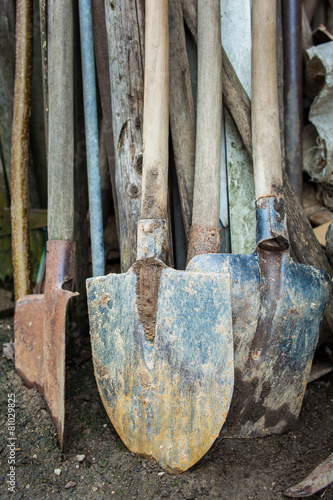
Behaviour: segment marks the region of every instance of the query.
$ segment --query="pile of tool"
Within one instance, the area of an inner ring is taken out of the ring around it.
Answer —
[[[276,0],[254,0],[252,14],[252,126],[249,121],[249,100],[222,47],[220,0],[182,1],[146,0],[144,15],[125,2],[111,3],[105,12],[101,1],[79,0],[92,259],[92,278],[87,279],[87,296],[93,361],[99,393],[111,422],[130,451],[156,460],[163,468],[174,473],[188,469],[204,455],[220,434],[227,437],[255,437],[287,431],[293,426],[299,414],[329,294],[331,281],[319,250],[317,262],[296,262],[290,256],[290,246],[296,255],[303,252],[294,227],[310,233],[282,168],[276,58]],[[59,444],[63,446],[64,420],[65,329],[67,303],[74,294],[62,286],[73,279],[74,254],[73,231],[73,141],[72,16],[71,1],[48,1],[48,233],[45,294],[29,295],[24,290],[15,307],[15,367],[29,386],[37,386],[47,402],[57,429]],[[225,253],[228,232],[219,208],[226,204],[226,189],[220,186],[226,175],[221,166],[222,111],[223,101],[236,124],[243,140],[244,154],[253,155],[256,226],[256,243],[252,253]],[[94,44],[103,115],[109,126],[111,100],[115,158],[111,177],[121,252],[122,273],[104,275],[103,227],[98,144]],[[184,60],[185,35],[183,15],[198,45],[196,116],[194,110],[188,60]],[[177,221],[183,223],[187,252],[186,264],[180,242],[176,257],[184,264],[172,268],[172,236],[178,238]],[[174,161],[178,177],[169,182],[169,115]],[[172,206],[182,206],[171,218],[169,185],[174,185]],[[109,54],[110,76],[106,71],[99,55]],[[131,48],[124,57],[123,31]],[[143,151],[138,150],[138,141],[142,123]],[[141,71],[144,58],[144,89],[137,73]],[[140,32],[145,27],[144,53]],[[135,65],[135,74],[125,74]],[[329,306],[325,314],[330,323]],[[134,225],[137,232],[128,231]]]

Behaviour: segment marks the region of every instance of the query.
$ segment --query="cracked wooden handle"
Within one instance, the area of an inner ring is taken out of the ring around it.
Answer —
[[[282,170],[280,144],[279,115],[277,81],[276,46],[276,0],[254,0],[252,14],[252,132],[255,185],[256,196],[257,200],[263,197],[282,195]]]
[[[145,0],[145,57],[144,90],[143,137],[143,167],[141,219],[167,219],[168,150],[169,106],[169,47],[168,24],[168,0]]]

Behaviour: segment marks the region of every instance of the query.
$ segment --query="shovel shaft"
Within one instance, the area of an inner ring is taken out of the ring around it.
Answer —
[[[277,81],[276,50],[276,0],[254,0],[252,15],[252,130],[254,170],[256,199],[271,196],[281,197],[282,189],[282,179],[278,104]]]
[[[31,0],[24,1],[20,0],[17,5],[16,34],[16,56],[15,95],[13,115],[12,140],[11,187],[12,233],[12,247],[14,274],[15,296],[16,300],[30,292],[30,268],[29,245],[29,228],[28,211],[29,205],[28,178],[29,121],[30,115],[31,93],[31,82],[32,32],[32,4]]]
[[[48,50],[49,96],[48,167],[48,233],[50,240],[73,240],[73,166],[74,162],[73,153],[74,128],[73,119],[73,27],[72,4],[71,0],[48,0],[48,31],[49,43]]]
[[[142,196],[141,219],[167,219],[167,195],[168,161],[169,91],[168,63],[169,59],[168,12],[168,0],[146,0],[145,7],[145,72],[143,134],[143,145],[144,149],[143,160]]]
[[[222,58],[220,12],[220,0],[198,0],[198,86],[197,109],[196,149],[192,225],[219,227],[219,200],[220,178],[221,148],[222,100]]]

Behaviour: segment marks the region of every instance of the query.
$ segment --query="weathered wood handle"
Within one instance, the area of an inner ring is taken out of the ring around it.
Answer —
[[[146,0],[145,5],[145,58],[144,91],[143,140],[142,202],[141,211],[141,219],[167,219],[168,150],[169,106],[169,73],[168,69],[169,61],[168,12],[168,0]]]
[[[193,193],[195,161],[195,111],[191,80],[190,67],[186,47],[185,29],[182,8],[180,0],[172,0],[169,4],[169,26],[170,48],[170,127],[175,165],[179,190],[185,234],[188,240],[192,219]]]
[[[30,293],[31,284],[30,279],[29,228],[28,212],[29,204],[29,195],[28,178],[29,122],[31,106],[32,60],[32,2],[29,0],[25,2],[21,0],[17,5],[16,30],[16,68],[12,130],[11,173],[12,252],[14,275],[15,300],[16,300]]]
[[[220,12],[220,0],[198,0],[198,76],[197,111],[196,142],[195,167],[192,224],[204,226],[219,227],[219,212],[220,204],[219,200],[220,178],[221,146],[222,100],[222,58]]]
[[[49,0],[48,7],[48,65],[49,79],[48,83],[49,93],[48,165],[48,231],[50,240],[73,240],[73,196],[74,148],[73,144],[74,138],[73,109],[73,25],[72,4],[71,0]]]
[[[276,0],[254,0],[252,14],[252,116],[252,135],[255,188],[257,200],[263,197],[276,196],[282,197],[282,169],[280,145],[279,115],[277,81],[276,46]]]

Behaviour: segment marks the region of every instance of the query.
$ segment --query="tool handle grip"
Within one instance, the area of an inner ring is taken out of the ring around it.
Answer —
[[[282,197],[282,178],[278,100],[277,79],[276,46],[276,0],[254,0],[252,14],[252,96],[252,132],[255,187],[257,200],[263,197],[275,196]]]
[[[143,164],[141,219],[167,219],[168,152],[169,106],[169,46],[168,23],[168,0],[146,0],[145,5],[145,57],[144,90],[143,135]]]
[[[219,0],[198,0],[198,76],[197,111],[195,167],[192,225],[219,227],[220,192],[221,138],[222,110],[222,56],[221,35],[220,4]]]
[[[48,41],[49,101],[48,169],[48,235],[50,240],[73,240],[73,218],[74,208],[73,203],[74,185],[74,135],[73,112],[73,23],[72,0],[48,0]]]

